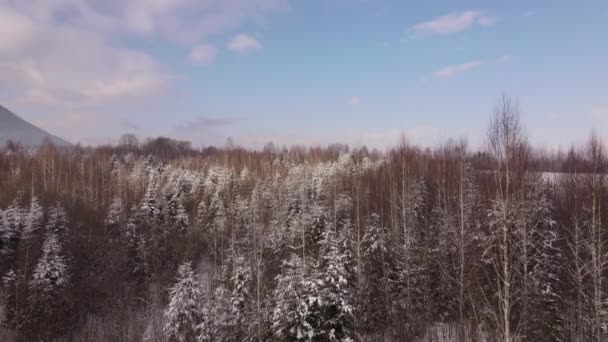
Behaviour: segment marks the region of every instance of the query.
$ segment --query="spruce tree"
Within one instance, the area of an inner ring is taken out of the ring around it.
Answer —
[[[119,224],[122,220],[122,201],[120,197],[116,195],[112,201],[108,210],[107,215],[105,219],[105,223],[106,227],[113,227]]]
[[[0,268],[9,264],[15,255],[18,243],[22,235],[24,228],[24,219],[25,219],[23,211],[19,206],[20,199],[19,197],[14,200],[10,207],[3,211],[0,216]]]
[[[190,262],[186,262],[179,266],[176,284],[170,289],[170,301],[165,312],[165,316],[167,321],[164,327],[164,332],[170,341],[188,342],[193,340],[199,335],[198,328],[202,318],[200,305],[201,295],[198,284],[195,278]]]
[[[29,315],[31,327],[40,333],[46,338],[61,333],[62,327],[66,322],[68,311],[66,291],[70,284],[70,277],[67,262],[65,258],[62,254],[62,246],[55,232],[49,231],[46,235],[42,248],[42,253],[35,268],[32,279],[29,284],[30,288],[30,313]]]
[[[39,204],[38,197],[34,194],[32,194],[30,204],[30,208],[25,221],[24,236],[27,238],[39,231],[43,225],[43,214],[44,214],[42,206]]]
[[[354,275],[352,260],[351,256],[346,244],[345,238],[337,236],[335,232],[331,229],[324,232],[324,237],[321,243],[322,256],[320,261],[319,274],[322,280],[322,284],[320,292],[322,311],[322,323],[321,328],[324,338],[330,341],[353,341],[355,336],[354,327],[354,318],[353,295],[354,285],[352,282]]]
[[[63,236],[67,231],[68,227],[68,223],[67,214],[62,204],[58,202],[55,206],[50,209],[48,215],[48,220],[46,225],[46,229],[47,233],[51,232],[59,236]]]
[[[230,324],[233,335],[233,340],[238,341],[243,340],[247,335],[250,322],[251,306],[251,298],[252,272],[244,257],[236,257],[234,261],[233,274],[230,280],[232,287],[232,292],[230,297],[231,309],[231,317]]]
[[[358,311],[359,321],[363,329],[369,331],[377,331],[382,330],[388,326],[391,308],[390,303],[392,294],[391,283],[390,279],[395,275],[393,248],[389,242],[386,229],[381,225],[379,216],[373,213],[367,223],[367,231],[363,238],[362,244],[363,252],[363,277],[358,293]]]
[[[292,254],[290,259],[283,264],[282,271],[276,278],[277,285],[273,293],[275,305],[272,317],[272,330],[279,339],[293,341],[313,341],[323,336],[321,329],[322,319],[322,300],[320,293],[323,283],[310,265],[306,265],[305,261],[296,254]]]
[[[6,326],[13,327],[16,325],[17,315],[17,288],[18,276],[16,272],[11,268],[2,279],[2,299],[4,314],[1,318],[2,324]]]

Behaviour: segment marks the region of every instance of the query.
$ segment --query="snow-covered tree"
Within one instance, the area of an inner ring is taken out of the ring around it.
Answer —
[[[283,264],[282,271],[276,278],[277,285],[273,293],[275,305],[272,317],[272,329],[275,335],[281,340],[300,341],[312,341],[323,336],[321,328],[322,320],[322,300],[320,291],[323,286],[323,282],[310,265],[306,265],[305,261],[296,254],[292,254],[290,259]]]
[[[148,177],[147,186],[141,204],[141,209],[145,216],[147,220],[154,221],[158,217],[159,213],[158,205],[157,201],[158,191],[158,183],[156,171],[153,169],[148,170]]]
[[[48,220],[46,226],[46,231],[51,232],[59,236],[60,236],[66,233],[68,228],[68,221],[66,211],[61,203],[57,203],[56,205],[49,209],[48,216]]]
[[[190,230],[190,222],[188,214],[181,200],[178,203],[177,209],[177,213],[176,218],[174,224],[175,229],[180,232],[186,232]]]
[[[199,335],[197,339],[200,342],[229,341],[232,336],[230,321],[231,321],[231,312],[230,293],[221,283],[214,291],[212,296],[204,305],[202,322],[198,326]]]
[[[170,341],[175,341],[184,342],[193,341],[199,335],[198,328],[201,323],[202,318],[201,305],[201,293],[193,271],[190,262],[186,262],[179,266],[176,284],[170,289],[170,300],[167,308],[165,311],[166,323],[164,327],[164,332]]]
[[[180,191],[172,196],[167,205],[167,219],[170,226],[177,231],[182,233],[187,232],[190,228],[190,222],[188,214],[183,204],[183,203]]]
[[[367,223],[367,231],[362,241],[363,255],[363,277],[358,293],[358,302],[359,306],[358,310],[359,320],[364,329],[377,331],[377,330],[387,326],[390,315],[388,314],[391,309],[390,300],[392,293],[390,278],[394,276],[395,264],[393,249],[390,243],[387,234],[386,228],[381,225],[379,216],[373,213]]]
[[[34,194],[32,194],[30,204],[30,208],[25,221],[24,236],[26,238],[39,231],[43,226],[43,216],[44,214],[42,206],[39,204],[38,197]]]
[[[20,240],[24,227],[24,223],[25,219],[23,211],[19,206],[20,198],[18,197],[8,208],[1,213],[0,218],[0,256],[2,256],[0,263],[0,266],[9,261],[14,254],[16,250],[19,239]]]
[[[29,284],[30,288],[30,302],[29,323],[35,326],[47,336],[51,336],[59,333],[59,329],[64,325],[68,308],[66,304],[67,300],[66,291],[70,283],[70,276],[66,260],[62,253],[62,246],[55,232],[49,231],[46,235],[42,248],[42,253],[35,268],[32,278]]]
[[[541,245],[536,256],[536,263],[532,271],[533,285],[533,289],[530,304],[530,320],[528,337],[532,340],[539,341],[562,341],[566,338],[564,332],[565,314],[564,299],[560,290],[561,280],[560,276],[562,273],[564,260],[558,245],[559,242],[555,223],[544,227],[539,232],[538,238]]]
[[[112,227],[118,225],[122,220],[122,214],[123,206],[121,198],[117,195],[112,201],[108,210],[107,215],[105,219],[105,223],[106,227]]]
[[[205,317],[203,321],[200,340],[242,341],[247,340],[252,337],[252,332],[249,328],[253,325],[252,306],[252,271],[245,258],[241,256],[232,256],[223,269],[222,275],[218,285],[213,294],[212,298],[205,307]]]
[[[145,220],[140,216],[144,215],[134,206],[131,210],[130,215],[125,226],[125,231],[124,233],[126,238],[129,258],[129,263],[131,267],[132,274],[136,276],[145,279],[150,274],[149,255],[148,245],[146,239],[146,238],[140,230],[141,225],[145,224]]]
[[[110,170],[111,176],[113,180],[117,178],[119,173],[120,167],[120,161],[117,155],[115,154],[114,153],[111,157],[110,162]]]
[[[10,326],[14,326],[17,313],[17,286],[18,276],[16,272],[11,268],[2,278],[2,298],[3,316],[1,319],[2,324]]]
[[[57,290],[68,285],[69,281],[69,275],[66,262],[62,252],[62,246],[58,240],[56,233],[51,231],[46,236],[42,248],[42,254],[35,268],[32,280],[29,285],[38,292],[45,294],[51,294]]]
[[[320,292],[322,311],[322,323],[321,328],[324,339],[331,341],[353,341],[355,336],[354,327],[354,300],[353,296],[354,290],[354,273],[352,260],[349,249],[344,238],[337,236],[335,232],[330,229],[325,232],[322,242],[322,255],[320,263],[319,274],[323,280]]]

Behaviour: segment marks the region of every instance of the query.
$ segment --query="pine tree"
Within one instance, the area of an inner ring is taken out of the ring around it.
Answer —
[[[122,201],[120,197],[116,195],[112,201],[105,219],[105,223],[106,227],[113,227],[119,224],[122,220]]]
[[[39,231],[43,226],[43,209],[38,200],[37,196],[34,194],[32,194],[29,212],[25,221],[24,236],[25,238],[29,238],[33,234]]]
[[[322,300],[320,293],[323,283],[310,265],[306,265],[305,261],[293,253],[291,258],[283,264],[282,272],[276,277],[277,285],[273,293],[275,304],[272,319],[272,329],[275,335],[281,340],[300,341],[313,341],[323,335],[320,329],[322,322]]]
[[[181,202],[181,198],[178,202],[176,219],[174,225],[175,229],[179,232],[186,232],[190,230],[190,222],[188,214],[184,206],[182,200]]]
[[[322,324],[321,329],[325,339],[332,341],[353,341],[355,336],[354,327],[354,311],[352,294],[355,286],[352,282],[354,278],[354,273],[352,259],[344,238],[337,237],[334,231],[330,229],[325,232],[322,242],[322,258],[320,264],[319,274],[323,280],[323,284],[320,291],[321,296],[322,314]]]
[[[202,322],[198,325],[199,335],[197,340],[200,342],[204,342],[223,341],[230,340],[231,336],[231,327],[230,323],[231,319],[231,312],[230,293],[222,283],[215,290],[211,299],[205,303]]]
[[[44,294],[50,294],[54,292],[58,289],[67,286],[69,282],[69,276],[65,260],[61,253],[62,253],[62,247],[58,240],[57,235],[53,232],[48,232],[42,247],[42,254],[36,266],[30,285],[32,288]]]
[[[62,254],[62,247],[55,232],[49,231],[46,236],[42,248],[42,253],[35,268],[32,279],[30,282],[30,305],[29,322],[33,328],[47,337],[59,334],[63,325],[66,324],[67,306],[66,291],[70,283],[70,279],[67,262]]]
[[[373,213],[367,223],[367,231],[363,238],[362,244],[363,246],[363,270],[362,274],[364,278],[359,289],[358,297],[358,302],[359,306],[358,310],[359,320],[364,330],[371,331],[383,330],[389,323],[391,307],[389,303],[392,293],[390,278],[395,276],[393,249],[389,242],[386,230],[380,223],[380,219],[378,215]]]
[[[536,179],[530,184],[532,191],[522,211],[532,226],[531,244],[533,248],[530,269],[530,295],[529,314],[530,320],[527,335],[530,339],[537,341],[562,341],[566,337],[562,334],[564,330],[563,323],[564,319],[562,303],[562,296],[559,289],[560,279],[563,270],[562,266],[564,261],[558,245],[558,239],[557,224],[553,218],[553,206],[549,198],[547,184],[540,179]]]
[[[246,264],[246,260],[242,257],[236,257],[234,261],[233,274],[230,280],[232,287],[232,291],[230,299],[231,307],[231,320],[230,325],[233,332],[233,341],[241,341],[247,336],[248,330],[248,324],[250,324],[251,304],[250,291],[252,283],[252,277],[251,268]]]
[[[116,154],[112,154],[110,162],[110,171],[112,180],[115,181],[117,178],[119,173],[120,167],[120,161]]]
[[[167,219],[171,227],[176,231],[182,233],[189,231],[190,227],[190,222],[188,214],[183,204],[181,194],[182,193],[178,192],[172,195],[167,205]]]
[[[7,209],[2,212],[0,224],[0,256],[2,256],[0,263],[0,267],[11,260],[16,251],[17,245],[24,229],[24,217],[22,209],[19,206],[20,198],[18,197]]]
[[[17,282],[18,276],[14,270],[10,269],[2,279],[2,300],[4,311],[4,315],[1,319],[2,324],[10,327],[14,327],[16,323],[17,315],[17,297],[16,299],[17,291]]]
[[[63,235],[67,232],[68,226],[68,222],[67,215],[63,206],[61,203],[57,203],[55,206],[50,209],[48,214],[49,216],[46,226],[47,233],[51,232],[59,236]]]
[[[158,203],[157,204],[158,188],[157,177],[156,173],[152,168],[148,172],[148,180],[146,190],[143,198],[141,204],[141,209],[145,216],[148,221],[154,222],[157,218],[159,214]]]
[[[179,267],[178,272],[177,281],[170,291],[170,301],[165,313],[167,321],[164,328],[164,332],[170,341],[174,341],[185,342],[192,341],[199,335],[198,328],[201,323],[202,315],[200,306],[201,294],[191,266],[191,262],[185,262]]]
[[[537,263],[533,270],[534,285],[533,294],[531,301],[531,324],[529,337],[533,340],[538,341],[562,341],[565,339],[564,330],[564,314],[563,299],[559,289],[563,262],[561,253],[558,246],[558,238],[557,234],[554,230],[554,225],[542,231],[540,238],[542,245],[537,258]]]
[[[131,267],[131,271],[133,275],[141,279],[146,279],[150,274],[150,266],[148,260],[149,259],[148,246],[145,237],[141,231],[140,233],[140,226],[144,224],[141,211],[137,207],[133,207],[126,225],[124,233],[127,241],[127,246],[129,258],[129,263]]]

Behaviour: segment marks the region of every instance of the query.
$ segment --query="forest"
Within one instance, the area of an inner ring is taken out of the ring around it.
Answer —
[[[449,140],[431,149],[410,144],[405,137],[387,152],[343,146],[279,148],[269,144],[261,151],[231,145],[221,148],[193,149],[189,143],[162,137],[140,142],[132,135],[111,146],[60,148],[48,143],[35,150],[8,143],[0,155],[0,341],[14,341],[474,341],[603,341],[608,339],[608,162],[604,143],[593,133],[585,144],[552,154],[536,150],[528,141],[517,102],[503,96],[490,114],[484,149],[472,150],[464,139]]]

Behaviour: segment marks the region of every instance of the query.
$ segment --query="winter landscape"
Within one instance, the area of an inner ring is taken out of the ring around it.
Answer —
[[[321,342],[608,342],[608,43],[608,5],[604,1],[574,2],[485,1],[281,0],[0,0],[0,342],[115,342],[311,341]]]

